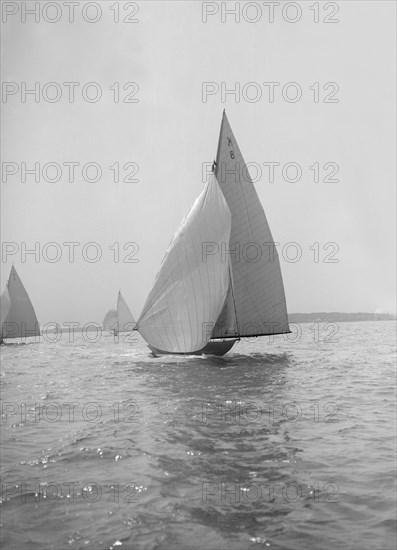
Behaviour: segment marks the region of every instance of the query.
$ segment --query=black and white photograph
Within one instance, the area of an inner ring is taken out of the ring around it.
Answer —
[[[203,1],[199,0],[1,0],[1,255],[0,350],[1,444],[0,545],[5,550],[392,550],[397,547],[396,392],[396,0]]]

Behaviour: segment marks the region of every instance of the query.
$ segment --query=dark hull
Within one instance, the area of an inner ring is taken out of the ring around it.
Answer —
[[[215,341],[210,341],[205,347],[200,350],[193,352],[185,353],[181,353],[171,352],[160,350],[152,346],[148,345],[151,351],[156,355],[209,355],[222,356],[226,354],[233,346],[238,339],[229,339],[231,340]]]

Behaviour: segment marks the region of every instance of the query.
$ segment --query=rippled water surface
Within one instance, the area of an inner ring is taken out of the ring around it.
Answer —
[[[337,334],[323,325],[301,325],[302,336],[290,335],[290,343],[282,336],[239,342],[225,358],[195,357],[151,357],[144,343],[135,335],[117,343],[109,335],[92,344],[80,335],[71,343],[65,333],[59,341],[2,345],[2,546],[15,549],[227,549],[391,549],[395,547],[395,322],[340,323]]]

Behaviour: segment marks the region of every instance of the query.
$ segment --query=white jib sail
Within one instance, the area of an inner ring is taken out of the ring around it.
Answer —
[[[3,338],[23,338],[31,336],[40,336],[40,331],[39,324],[32,304],[28,295],[16,271],[14,266],[12,266],[7,288],[11,303],[11,307],[4,322],[3,333]]]
[[[120,291],[119,291],[117,303],[117,316],[119,327],[119,332],[126,331],[132,331],[134,328],[136,323],[135,322],[131,312],[122,295]]]
[[[138,328],[144,339],[152,346],[163,351],[178,353],[187,353],[200,350],[208,343],[214,326],[221,312],[228,294],[230,279],[228,262],[223,260],[220,253],[205,254],[207,249],[219,251],[222,242],[229,242],[231,226],[231,214],[224,197],[213,174],[176,234],[168,249],[152,289],[146,301],[141,315],[138,321]]]
[[[288,318],[283,283],[278,255],[266,217],[242,155],[224,112],[220,134],[216,162],[216,178],[232,213],[231,241],[226,243],[227,253],[231,257],[234,291],[234,298],[239,332],[241,336],[289,332]],[[228,336],[219,330],[217,336]]]
[[[111,331],[118,330],[117,321],[118,323],[117,315],[117,311],[114,309],[110,309],[106,314],[102,324],[102,327],[104,331]]]

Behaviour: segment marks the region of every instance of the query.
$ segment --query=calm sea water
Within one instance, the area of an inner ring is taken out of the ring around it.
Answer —
[[[90,344],[81,334],[70,343],[66,334],[58,341],[2,346],[2,547],[16,549],[254,549],[395,549],[395,498],[395,322],[342,323],[336,327],[301,324],[302,335],[281,336],[241,342],[224,358],[151,357],[142,340],[114,342],[112,335]]]

